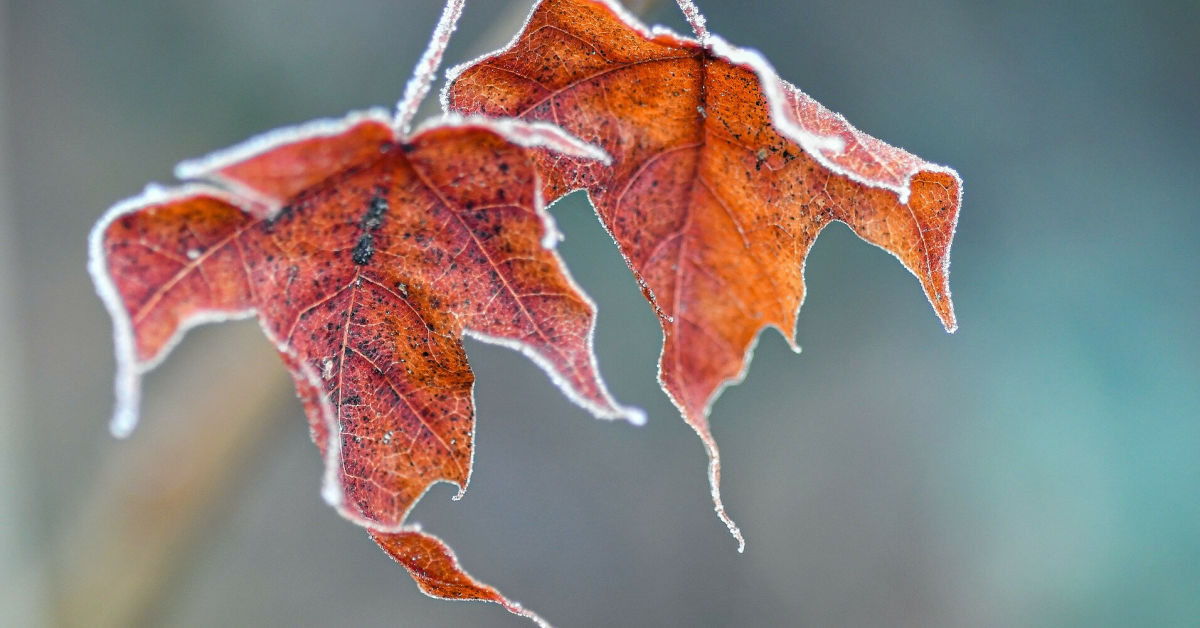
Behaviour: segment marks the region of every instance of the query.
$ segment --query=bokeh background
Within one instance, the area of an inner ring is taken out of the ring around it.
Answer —
[[[1195,626],[1200,620],[1200,7],[1194,0],[1060,2],[928,0],[702,0],[714,32],[765,52],[783,75],[869,133],[961,171],[967,189],[953,254],[952,285],[962,331],[946,336],[913,279],[894,259],[835,224],[819,240],[807,264],[809,296],[797,323],[803,354],[794,356],[775,332],[764,335],[745,383],[725,392],[711,418],[724,455],[724,495],[750,543],[741,556],[710,508],[702,447],[654,383],[658,327],[611,242],[579,196],[556,206],[570,270],[600,305],[597,342],[601,366],[618,398],[649,411],[645,428],[596,421],[566,401],[537,368],[513,351],[468,342],[477,377],[478,426],[475,476],[462,502],[440,485],[419,504],[412,517],[452,543],[468,569],[561,626]],[[319,497],[320,462],[283,369],[252,322],[197,329],[147,381],[143,425],[127,442],[107,434],[113,367],[110,322],[85,273],[86,232],[107,206],[153,181],[170,182],[172,165],[273,127],[396,101],[438,15],[437,1],[7,0],[0,8],[0,623],[7,626],[525,626],[496,606],[429,600],[358,528],[340,519]],[[447,59],[465,61],[508,40],[527,8],[524,2],[472,1]],[[684,28],[672,1],[646,8],[647,20]]]

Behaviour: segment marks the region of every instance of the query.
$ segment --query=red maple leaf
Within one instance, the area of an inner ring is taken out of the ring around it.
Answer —
[[[470,478],[474,428],[473,377],[460,341],[464,335],[518,349],[538,363],[571,399],[600,417],[642,421],[639,411],[616,405],[599,378],[592,349],[594,306],[572,281],[553,248],[557,234],[543,204],[531,146],[583,159],[607,159],[603,153],[547,124],[451,117],[411,134],[406,130],[461,8],[460,0],[451,3],[396,117],[375,110],[275,131],[176,169],[181,178],[203,180],[173,188],[153,188],[112,208],[92,231],[90,272],[113,319],[119,365],[114,433],[128,434],[136,419],[140,375],[159,364],[187,329],[206,322],[254,316],[287,364],[303,402],[313,437],[325,457],[324,497],[344,516],[368,528],[376,542],[411,573],[425,592],[441,597],[491,600],[540,622],[537,617],[462,571],[448,546],[405,521],[410,508],[433,483],[450,482],[464,492]]]
[[[609,152],[612,164],[599,164],[544,154],[538,162],[551,200],[580,187],[588,191],[599,215],[658,314],[665,338],[660,364],[660,382],[708,450],[710,483],[716,510],[743,547],[741,534],[724,510],[719,493],[720,457],[706,417],[721,388],[742,378],[760,330],[775,326],[795,349],[795,319],[804,297],[803,262],[817,234],[832,221],[842,221],[863,239],[895,255],[917,278],[948,332],[956,328],[948,284],[949,250],[961,202],[961,182],[954,170],[929,163],[862,133],[781,78],[757,52],[732,46],[710,32],[691,0],[678,0],[697,36],[693,39],[644,26],[611,0],[540,0],[524,28],[507,48],[455,69],[442,99],[447,110],[552,122]]]

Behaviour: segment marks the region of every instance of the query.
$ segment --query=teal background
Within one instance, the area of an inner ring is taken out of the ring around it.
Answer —
[[[837,0],[700,1],[714,33],[762,51],[787,78],[868,133],[961,172],[966,197],[953,250],[951,280],[961,331],[945,335],[915,281],[894,259],[835,224],[820,237],[807,263],[808,296],[798,321],[799,356],[774,332],[764,334],[745,383],[725,391],[711,418],[723,454],[725,503],[748,537],[744,556],[710,510],[702,447],[654,383],[660,331],[623,263],[581,196],[556,205],[568,267],[599,305],[598,354],[614,395],[650,414],[645,428],[595,421],[565,400],[535,365],[505,349],[467,342],[477,377],[478,430],[475,475],[463,501],[439,485],[417,506],[412,517],[450,542],[468,570],[562,626],[1195,626],[1200,622],[1200,6],[1195,1],[1000,2]],[[198,329],[148,381],[143,426],[128,442],[107,435],[113,368],[110,323],[85,274],[86,232],[106,207],[152,181],[171,182],[171,166],[270,128],[396,101],[438,15],[438,3],[391,0],[211,2],[6,1],[0,14],[0,229],[3,418],[0,609],[14,625],[527,626],[494,606],[431,601],[360,532],[320,502],[320,463],[283,370],[250,323]],[[273,392],[254,397],[270,418],[242,454],[220,463],[228,471],[130,603],[112,592],[154,542],[138,520],[95,523],[125,511],[120,500],[166,492],[156,471],[121,480],[123,460],[149,456],[192,405],[220,401],[230,374]],[[455,64],[506,42],[514,29],[510,2],[474,1],[447,57]],[[663,0],[647,20],[684,28],[673,3]],[[115,537],[134,541],[107,553]]]

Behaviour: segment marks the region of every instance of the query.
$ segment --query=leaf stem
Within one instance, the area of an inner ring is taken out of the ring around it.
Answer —
[[[709,37],[709,33],[706,26],[706,20],[694,3],[690,0],[677,0],[677,3],[690,25],[702,44],[706,44]]]
[[[429,92],[452,34],[462,13],[465,0],[447,0],[445,7],[424,53],[415,68],[414,73],[407,84],[403,98],[398,102],[393,126],[401,136],[407,136],[411,130],[412,120],[415,116],[423,99]]]

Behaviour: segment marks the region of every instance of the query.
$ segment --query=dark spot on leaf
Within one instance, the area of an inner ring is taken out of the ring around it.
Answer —
[[[369,263],[375,254],[374,239],[371,233],[367,232],[362,234],[352,252],[352,259],[354,263],[361,266]]]
[[[389,208],[387,200],[382,196],[376,195],[370,200],[368,208],[363,217],[361,223],[361,229],[374,231],[382,224],[382,220]]]

